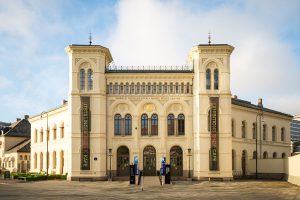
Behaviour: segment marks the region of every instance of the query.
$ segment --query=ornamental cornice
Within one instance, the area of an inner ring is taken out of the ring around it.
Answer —
[[[156,80],[165,79],[174,79],[178,80],[183,79],[191,79],[195,76],[194,75],[193,73],[189,74],[164,74],[156,73],[158,74],[153,73],[149,74],[133,73],[123,74],[121,73],[117,74],[113,73],[115,74],[105,74],[106,78],[109,79],[130,79],[130,81],[133,81],[134,79],[138,80],[139,79],[145,79],[149,80],[150,79]]]

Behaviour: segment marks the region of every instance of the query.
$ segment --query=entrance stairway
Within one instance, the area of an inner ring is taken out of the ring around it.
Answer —
[[[146,186],[160,186],[160,184],[159,177],[157,176],[144,176],[143,185]]]

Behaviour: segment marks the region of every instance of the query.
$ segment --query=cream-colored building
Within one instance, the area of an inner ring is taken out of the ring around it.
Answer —
[[[106,180],[111,168],[112,175],[116,177],[129,176],[129,166],[137,158],[139,168],[147,176],[155,175],[160,168],[162,158],[171,165],[171,176],[181,178],[191,175],[194,179],[203,180],[211,178],[230,180],[235,176],[246,175],[250,173],[247,169],[248,160],[254,158],[257,144],[258,158],[278,158],[290,156],[290,132],[289,123],[292,116],[265,108],[261,104],[255,105],[232,96],[230,88],[230,56],[234,48],[228,44],[195,45],[188,54],[189,66],[177,67],[117,67],[109,65],[113,60],[108,48],[98,45],[71,45],[66,48],[69,58],[69,92],[68,102],[44,114],[31,117],[31,171],[46,171],[47,167],[47,130],[48,125],[48,160],[49,172],[58,173],[68,173],[68,180],[90,179],[97,180]],[[256,120],[261,127],[261,131],[256,131]],[[258,142],[254,139],[258,134]]]

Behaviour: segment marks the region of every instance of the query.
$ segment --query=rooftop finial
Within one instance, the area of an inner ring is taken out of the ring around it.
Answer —
[[[208,36],[208,44],[211,45],[211,33],[209,31]]]
[[[92,40],[91,31],[89,34],[89,45],[93,44],[92,43]]]

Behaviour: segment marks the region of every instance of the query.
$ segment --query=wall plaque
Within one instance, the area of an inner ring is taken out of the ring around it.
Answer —
[[[210,123],[211,129],[211,140],[210,159],[210,170],[216,171],[214,170],[219,170],[219,152],[218,141],[219,138],[218,123],[219,98],[217,97],[212,97],[210,98],[211,112],[211,121],[210,119],[211,125]]]
[[[90,170],[90,128],[91,122],[90,115],[90,97],[81,97],[81,170]]]

